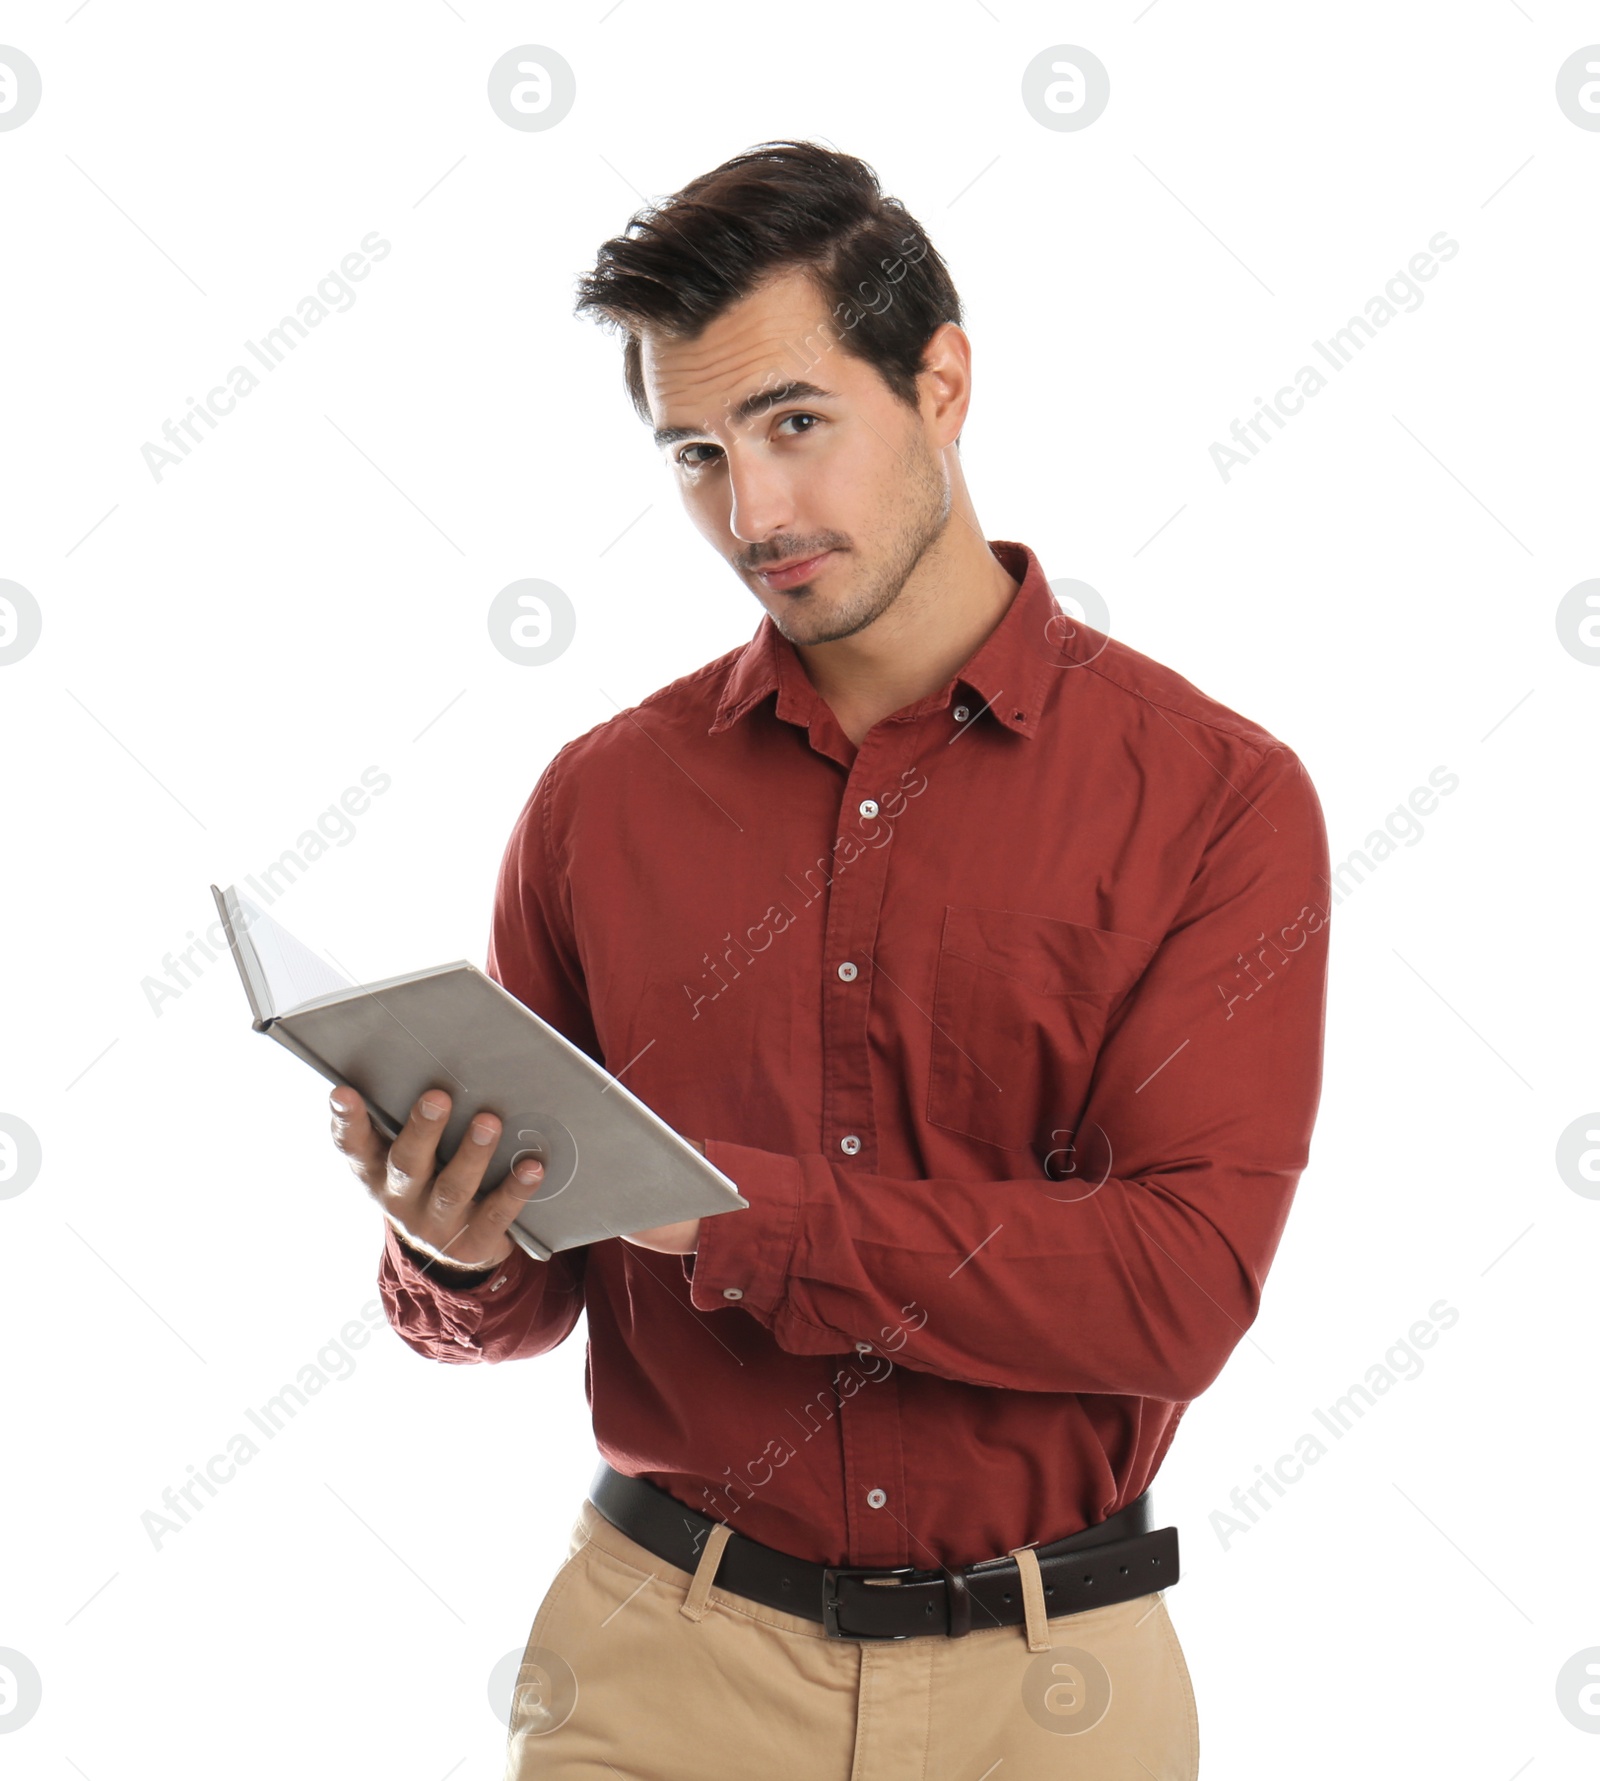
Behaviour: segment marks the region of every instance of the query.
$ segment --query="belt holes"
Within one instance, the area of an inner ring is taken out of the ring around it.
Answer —
[[[1120,1575],[1121,1574],[1127,1575],[1129,1567],[1125,1564],[1118,1566]]]
[[[1085,1585],[1093,1584],[1094,1578],[1092,1573],[1085,1573],[1082,1580]]]
[[[925,1614],[929,1615],[933,1614],[934,1610],[933,1604],[931,1602],[925,1605]]]
[[[1010,1603],[1012,1599],[1011,1593],[1007,1592],[1003,1596],[1004,1602]]]
[[[1047,1596],[1054,1593],[1054,1585],[1045,1585],[1045,1592]]]

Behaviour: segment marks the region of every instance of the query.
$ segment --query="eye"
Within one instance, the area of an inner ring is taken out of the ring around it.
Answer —
[[[715,455],[702,458],[688,455],[699,452],[720,455],[721,447],[702,443],[691,443],[685,445],[674,454],[674,460],[682,469],[694,471],[707,467],[715,461]],[[826,417],[807,411],[796,411],[783,415],[775,425],[780,428],[792,422],[810,423],[803,428],[802,432],[813,430],[813,425]]]

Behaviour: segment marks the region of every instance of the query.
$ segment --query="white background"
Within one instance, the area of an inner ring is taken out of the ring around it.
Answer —
[[[866,158],[930,231],[966,300],[977,391],[961,454],[983,528],[1101,591],[1114,633],[1281,737],[1311,769],[1338,863],[1441,765],[1461,783],[1336,911],[1323,1102],[1311,1157],[1257,1323],[1183,1425],[1153,1495],[1182,1533],[1184,1578],[1168,1599],[1194,1675],[1206,1776],[1590,1776],[1600,1747],[1558,1712],[1556,1672],[1600,1636],[1593,1524],[1596,1203],[1561,1180],[1556,1139],[1596,1106],[1592,876],[1599,672],[1560,647],[1555,608],[1596,566],[1595,228],[1600,142],[1556,106],[1556,69],[1600,33],[1600,6],[1544,0],[1324,7],[1214,3],[532,7],[476,1],[255,7],[0,5],[0,34],[41,68],[43,104],[0,144],[1,566],[43,609],[39,646],[0,674],[5,822],[0,1108],[39,1134],[39,1179],[0,1207],[7,1448],[0,1457],[0,1641],[38,1666],[44,1704],[0,1749],[15,1777],[499,1776],[489,1671],[523,1641],[595,1462],[582,1387],[582,1332],[541,1360],[491,1369],[425,1363],[386,1330],[159,1551],[140,1523],[375,1296],[381,1221],[329,1144],[323,1087],[252,1030],[226,959],[153,1013],[144,983],[213,916],[207,885],[260,871],[375,765],[393,782],[273,911],[361,978],[484,953],[493,876],[517,810],[559,744],[751,635],[760,611],[689,526],[624,392],[616,341],[570,314],[573,280],[636,207],[764,138],[813,135]],[[374,229],[393,251],[298,351],[158,483],[140,452]],[[1248,467],[1223,482],[1208,451],[1443,229],[1461,251]],[[1226,1547],[1210,1521],[1441,1298],[1460,1313],[1425,1362]],[[488,602],[521,576],[554,580],[578,607],[577,641],[549,668],[515,667],[489,645]],[[1042,129],[1020,102],[1022,68],[1054,43],[1084,44],[1110,69],[1110,106],[1081,132]],[[577,71],[577,104],[551,131],[508,129],[486,103],[489,66],[526,43],[554,46]]]

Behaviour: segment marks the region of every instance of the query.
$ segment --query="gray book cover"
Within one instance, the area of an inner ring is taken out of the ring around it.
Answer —
[[[361,1093],[376,1127],[393,1139],[420,1093],[436,1087],[449,1094],[453,1105],[436,1153],[441,1166],[456,1152],[475,1113],[492,1111],[504,1122],[501,1138],[485,1172],[480,1197],[503,1181],[516,1161],[532,1153],[544,1164],[544,1178],[506,1233],[535,1260],[608,1237],[748,1206],[733,1183],[606,1070],[470,962],[458,961],[357,986],[234,889],[211,887],[249,1003],[254,1027],[281,1043],[333,1083],[348,1083]]]

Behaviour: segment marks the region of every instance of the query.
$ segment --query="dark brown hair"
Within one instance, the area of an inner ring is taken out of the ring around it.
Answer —
[[[625,233],[601,244],[594,269],[579,279],[575,314],[588,314],[625,333],[624,380],[637,413],[651,419],[641,371],[641,327],[687,341],[770,276],[792,268],[806,270],[827,301],[831,327],[841,348],[875,367],[895,397],[913,407],[917,402],[916,379],[927,342],[939,325],[962,320],[960,299],[943,260],[900,201],[881,192],[876,175],[864,161],[810,141],[781,140],[760,144],[698,177],[663,201],[634,213]]]

